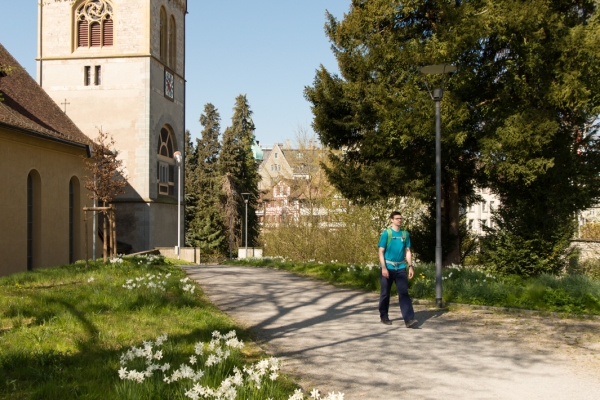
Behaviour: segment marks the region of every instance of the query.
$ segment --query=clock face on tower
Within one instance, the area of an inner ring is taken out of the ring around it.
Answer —
[[[165,68],[164,79],[164,89],[165,97],[166,97],[171,100],[174,100],[174,74],[166,69]]]

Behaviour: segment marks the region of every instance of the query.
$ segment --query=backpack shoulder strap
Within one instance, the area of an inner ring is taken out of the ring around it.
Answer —
[[[388,247],[391,242],[392,238],[392,229],[388,227],[386,230],[387,232],[387,239],[386,248]]]

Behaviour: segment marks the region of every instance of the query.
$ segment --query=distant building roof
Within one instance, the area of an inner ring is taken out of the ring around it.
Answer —
[[[3,99],[0,103],[0,123],[54,139],[71,142],[77,144],[90,144],[90,139],[80,131],[78,127],[72,121],[0,43],[0,64],[4,67],[13,67],[12,71],[7,74],[0,73],[0,92]]]

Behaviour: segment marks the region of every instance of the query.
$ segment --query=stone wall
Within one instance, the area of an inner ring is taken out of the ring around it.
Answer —
[[[184,261],[200,264],[201,260],[201,252],[200,248],[186,247],[182,247],[180,253],[180,259]],[[177,253],[175,247],[161,247],[156,249],[159,253],[165,257],[173,259],[177,259]]]
[[[84,167],[85,150],[53,141],[39,138],[0,127],[0,168],[3,172],[1,180],[0,203],[0,276],[27,271],[27,181],[29,173],[35,173],[39,179],[34,194],[38,200],[34,200],[34,233],[33,268],[41,268],[69,264],[69,183],[73,178],[77,210],[75,214],[74,235],[74,260],[85,259],[85,222],[82,210],[84,206],[92,206],[84,186],[84,178],[87,173]],[[91,244],[92,238],[91,221],[88,223],[88,253],[91,257]]]
[[[581,262],[594,259],[596,260],[600,260],[600,240],[581,239],[572,240],[571,246],[578,249],[580,251],[579,260]]]

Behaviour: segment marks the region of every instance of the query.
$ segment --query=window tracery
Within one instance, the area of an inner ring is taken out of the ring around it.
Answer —
[[[166,126],[161,129],[159,137],[157,152],[158,156],[157,175],[158,193],[164,195],[175,196],[175,185],[174,181],[175,171],[175,163],[174,156],[175,146],[173,136],[168,128]]]
[[[75,19],[77,23],[77,47],[99,47],[112,46],[114,41],[113,7],[107,0],[88,0],[77,7],[75,14]]]

